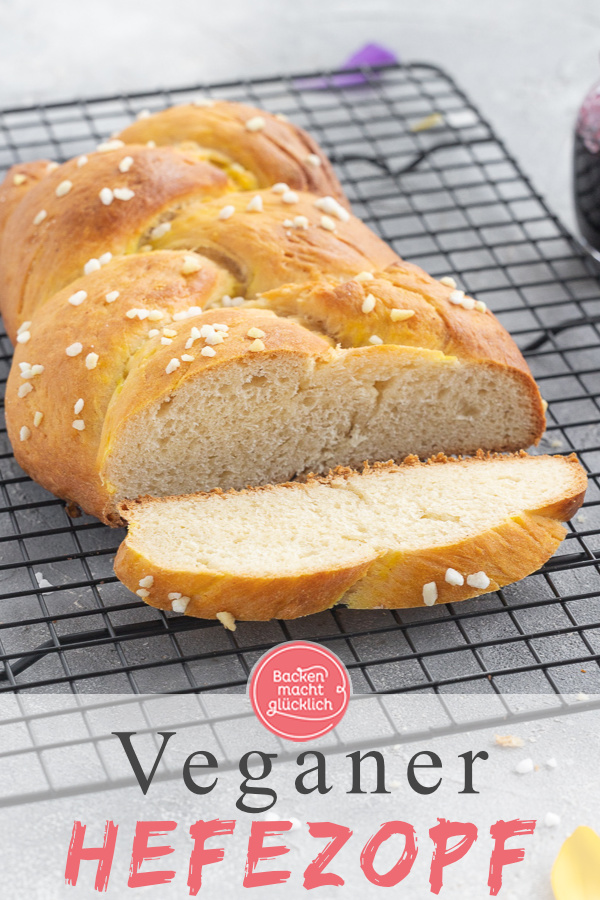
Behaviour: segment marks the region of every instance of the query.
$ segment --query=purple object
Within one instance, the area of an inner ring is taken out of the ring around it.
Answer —
[[[589,91],[580,110],[575,129],[574,154],[574,188],[575,210],[580,231],[586,243],[597,251],[600,251],[600,82]]]
[[[348,58],[338,69],[339,74],[334,74],[328,77],[297,79],[295,83],[295,88],[303,90],[321,90],[333,87],[340,88],[363,85],[373,78],[360,72],[348,72],[344,74],[344,71],[363,67],[375,69],[383,66],[397,64],[400,60],[393,52],[378,44],[370,43],[362,47]]]

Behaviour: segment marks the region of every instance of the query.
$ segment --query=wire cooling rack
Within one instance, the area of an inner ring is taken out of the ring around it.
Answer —
[[[600,502],[597,494],[600,471],[600,286],[593,265],[554,216],[487,121],[446,73],[431,65],[416,63],[359,72],[358,85],[332,74],[299,75],[12,109],[0,113],[0,168],[39,157],[61,160],[92,149],[97,142],[127,124],[143,109],[157,110],[200,94],[245,101],[285,115],[314,134],[333,161],[356,213],[400,253],[437,276],[453,274],[464,289],[486,302],[519,343],[549,405],[547,434],[536,452],[577,452],[591,479],[586,501],[559,552],[542,570],[519,583],[477,600],[425,609],[390,611],[334,610],[292,622],[240,623],[233,634],[216,623],[162,613],[141,603],[116,580],[111,564],[123,534],[88,517],[68,518],[63,504],[26,477],[15,462],[2,422],[0,440],[0,691],[133,693],[243,691],[252,664],[269,646],[300,637],[326,644],[348,664],[355,692],[464,691],[485,693],[600,692]],[[12,351],[4,332],[0,338],[0,379],[5,383]]]

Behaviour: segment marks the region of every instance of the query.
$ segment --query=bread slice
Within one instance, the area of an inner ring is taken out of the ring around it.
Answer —
[[[568,520],[580,506],[586,489],[586,476],[576,458],[518,455],[486,456],[482,453],[471,459],[438,457],[425,464],[410,456],[401,466],[390,463],[367,467],[361,472],[340,468],[326,477],[262,488],[158,499],[146,498],[120,504],[120,513],[130,527],[115,559],[115,572],[122,582],[151,605],[234,624],[233,620],[288,619],[321,611],[341,602],[352,608],[406,608],[461,600],[494,590],[536,571],[554,552],[566,533],[560,522]]]

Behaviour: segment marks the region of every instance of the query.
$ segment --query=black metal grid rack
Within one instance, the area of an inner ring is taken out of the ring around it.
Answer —
[[[112,561],[122,534],[88,517],[69,519],[62,503],[27,478],[14,461],[4,426],[0,435],[0,691],[144,693],[242,691],[254,662],[270,645],[300,637],[325,643],[348,664],[356,691],[469,691],[495,693],[600,692],[600,503],[597,490],[600,471],[600,286],[593,266],[548,208],[489,124],[447,74],[430,65],[418,63],[379,70],[361,70],[362,82],[350,86],[337,74],[300,75],[13,109],[0,113],[0,168],[41,156],[61,160],[86,151],[145,109],[156,110],[201,94],[246,101],[286,115],[312,133],[332,159],[356,213],[399,252],[437,276],[450,274],[492,309],[520,344],[549,404],[548,431],[537,452],[576,452],[591,476],[588,496],[559,552],[538,574],[482,599],[428,609],[361,612],[341,608],[294,622],[240,623],[233,634],[217,624],[163,613],[139,602],[113,576]],[[0,336],[0,379],[6,381],[12,347],[3,332]]]

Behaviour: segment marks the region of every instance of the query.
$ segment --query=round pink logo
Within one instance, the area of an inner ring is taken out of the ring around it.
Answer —
[[[326,734],[340,722],[346,712],[351,692],[351,684],[346,668],[336,655],[319,645],[303,641],[295,641],[283,644],[266,653],[255,666],[249,679],[249,695],[255,714],[266,728],[280,737],[295,741],[308,741]]]

